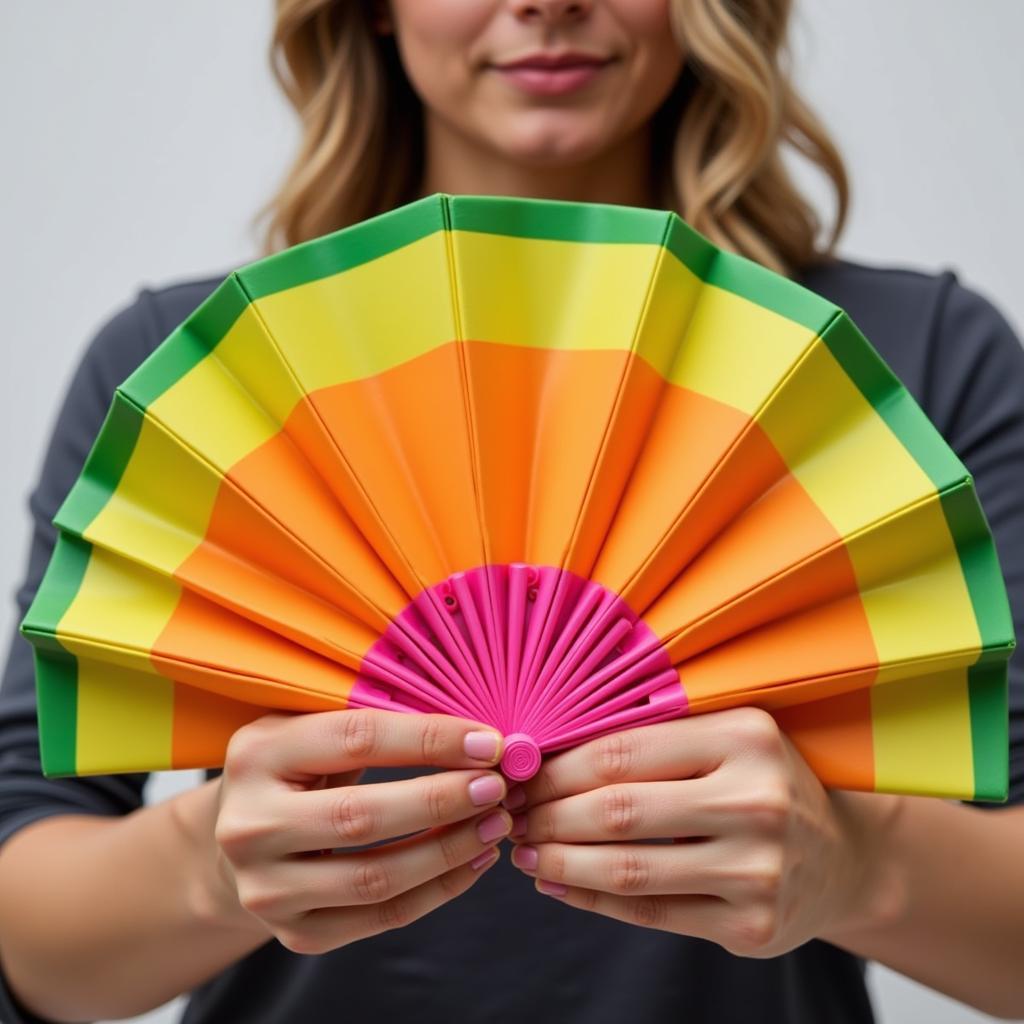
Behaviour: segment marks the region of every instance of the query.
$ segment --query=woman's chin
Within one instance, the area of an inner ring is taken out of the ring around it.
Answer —
[[[527,168],[539,170],[553,170],[578,166],[591,161],[610,148],[615,141],[603,127],[595,130],[589,126],[567,124],[563,118],[560,124],[511,128],[507,131],[491,128],[492,143],[506,159]]]

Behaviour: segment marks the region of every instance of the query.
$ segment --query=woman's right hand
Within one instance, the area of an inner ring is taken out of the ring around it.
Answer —
[[[508,791],[500,773],[482,770],[499,762],[503,743],[500,733],[472,721],[447,715],[356,709],[292,715],[270,713],[238,729],[230,739],[220,780],[214,834],[219,877],[228,900],[259,920],[289,951],[318,954],[411,922],[467,890],[499,857],[496,845],[511,830],[511,815],[497,805]],[[386,783],[357,785],[366,766],[435,766],[454,769]],[[367,850],[345,850],[400,836],[406,838]]]

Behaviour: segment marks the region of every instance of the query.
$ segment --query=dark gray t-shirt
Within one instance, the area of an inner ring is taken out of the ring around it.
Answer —
[[[184,1019],[191,1024],[234,1021],[259,1024],[416,1020],[419,1024],[486,1023],[528,1019],[563,1024],[651,1024],[684,1019],[688,1024],[864,1022],[872,1020],[861,960],[817,940],[772,960],[736,958],[711,943],[629,925],[583,912],[533,892],[533,882],[512,866],[507,855],[465,894],[408,926],[319,956],[295,955],[273,940],[194,991]],[[1006,322],[986,300],[962,286],[951,272],[935,275],[839,262],[808,272],[801,281],[848,311],[970,469],[996,541],[1019,636],[1024,615],[1024,350]],[[110,320],[89,345],[70,381],[29,506],[35,527],[24,580],[17,594],[19,622],[35,594],[55,542],[51,519],[81,469],[117,386],[219,283],[211,279],[140,292],[135,302]],[[125,814],[140,806],[146,774],[133,774],[47,780],[40,774],[31,647],[14,633],[0,691],[0,843],[29,822],[59,813]],[[1011,802],[1024,803],[1024,662],[1019,654],[1011,664]],[[13,1000],[0,975],[0,1022],[36,1024]],[[363,782],[408,778],[420,769],[370,769]]]

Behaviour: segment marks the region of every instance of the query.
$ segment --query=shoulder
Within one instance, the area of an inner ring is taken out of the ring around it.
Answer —
[[[147,286],[139,290],[136,303],[145,309],[147,315],[152,317],[161,334],[165,335],[191,314],[215,289],[229,275],[227,269],[223,274],[185,279],[167,283],[160,286]]]
[[[976,404],[1000,394],[1009,400],[1018,399],[1024,382],[1024,348],[1009,322],[993,301],[962,282],[951,268],[931,272],[905,266],[873,265],[846,260],[837,260],[805,271],[797,281],[843,308],[943,432],[955,432],[965,404]]]
[[[91,366],[102,391],[111,391],[135,369],[158,345],[210,295],[227,274],[221,276],[184,279],[157,286],[143,286],[120,308],[111,313],[93,337],[85,353],[84,361]]]
[[[79,353],[60,401],[34,500],[49,514],[54,513],[79,471],[108,411],[116,389],[151,353],[172,330],[183,320],[215,289],[221,278],[197,278],[156,287],[143,287],[119,309],[111,314]]]

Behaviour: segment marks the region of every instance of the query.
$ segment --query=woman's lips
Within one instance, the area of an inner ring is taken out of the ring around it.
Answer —
[[[555,58],[543,56],[530,57],[504,64],[496,64],[491,66],[511,84],[530,95],[548,96],[561,95],[583,87],[597,77],[610,61],[589,56],[567,55]]]

